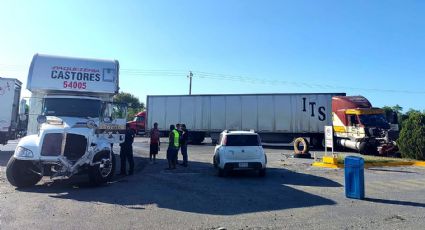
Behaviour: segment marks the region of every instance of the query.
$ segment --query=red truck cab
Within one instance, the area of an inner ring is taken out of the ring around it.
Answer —
[[[333,129],[337,144],[344,147],[356,150],[363,154],[386,154],[397,150],[395,141],[398,135],[398,129],[396,124],[392,125],[387,121],[385,112],[382,109],[373,107],[371,103],[363,96],[337,96],[332,98]]]
[[[146,116],[146,111],[142,111],[142,112],[137,113],[132,121],[127,122],[132,130],[137,134],[144,134],[146,130],[145,131],[146,124],[145,126]]]

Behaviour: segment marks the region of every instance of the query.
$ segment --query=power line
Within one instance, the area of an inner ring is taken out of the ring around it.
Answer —
[[[302,82],[298,82],[278,80],[272,80],[256,78],[249,77],[237,75],[232,75],[220,74],[198,71],[194,71],[198,77],[203,78],[214,79],[218,79],[243,82],[256,84],[260,84],[277,85],[275,84],[284,85],[291,85],[305,87],[313,88],[330,89],[335,89],[340,90],[341,88],[356,91],[368,91],[390,93],[396,93],[417,94],[425,94],[425,91],[418,91],[402,90],[375,88],[367,88],[351,87],[334,85],[324,84],[315,84]]]
[[[372,88],[366,88],[346,86],[326,84],[322,84],[301,82],[282,80],[267,79],[251,77],[240,75],[233,75],[200,71],[192,71],[196,78],[218,80],[223,80],[239,82],[251,84],[274,85],[291,85],[297,87],[314,88],[332,90],[339,90],[366,91],[389,93],[418,94],[425,94],[425,91],[417,91],[394,89]],[[187,70],[175,69],[148,69],[128,68],[120,69],[120,73],[125,76],[136,77],[180,77],[187,76]],[[4,67],[10,69],[5,71],[13,71],[28,70],[28,67],[18,65],[0,64],[0,67]]]

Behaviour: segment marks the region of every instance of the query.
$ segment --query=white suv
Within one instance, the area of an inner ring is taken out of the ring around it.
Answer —
[[[267,157],[262,147],[260,138],[258,134],[252,131],[251,132],[245,131],[229,131],[225,130],[220,134],[220,138],[217,146],[216,144],[213,160],[214,167],[217,168],[219,176],[225,176],[230,170],[258,170],[259,176],[265,176],[266,172]]]

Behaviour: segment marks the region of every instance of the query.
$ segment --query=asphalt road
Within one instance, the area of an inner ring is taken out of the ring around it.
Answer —
[[[0,147],[0,229],[194,229],[306,229],[422,229],[425,224],[425,168],[411,167],[377,168],[365,170],[366,200],[347,199],[344,194],[343,169],[324,169],[311,167],[312,159],[292,159],[290,149],[274,148],[265,148],[269,160],[267,176],[263,178],[258,177],[255,173],[245,172],[234,173],[225,178],[218,178],[211,164],[214,147],[209,144],[189,146],[189,154],[190,164],[188,168],[181,167],[173,171],[164,170],[167,166],[165,159],[165,142],[160,152],[158,164],[148,164],[148,143],[146,138],[137,138],[134,145],[136,164],[136,173],[132,176],[115,178],[113,182],[101,187],[90,187],[85,176],[80,176],[67,180],[53,182],[46,178],[32,188],[16,189],[9,185],[5,177],[5,166],[17,142]],[[319,156],[324,154],[319,151],[312,151]]]

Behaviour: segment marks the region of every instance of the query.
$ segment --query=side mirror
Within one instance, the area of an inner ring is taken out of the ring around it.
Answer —
[[[20,114],[19,117],[20,121],[25,121],[27,118],[28,117],[24,114]]]
[[[40,124],[42,124],[46,122],[47,122],[47,117],[43,115],[39,115],[37,118],[37,122]]]
[[[24,99],[23,98],[20,102],[19,110],[19,114],[21,117],[22,119],[22,115],[26,115],[25,114],[26,100]]]

